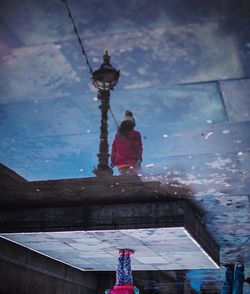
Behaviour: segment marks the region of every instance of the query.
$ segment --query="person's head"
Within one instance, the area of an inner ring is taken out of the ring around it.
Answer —
[[[121,126],[128,126],[130,128],[132,124],[133,128],[135,125],[135,120],[133,116],[132,112],[131,112],[127,110],[125,113],[125,115],[121,123]]]
[[[126,136],[128,135],[130,131],[134,129],[135,125],[135,120],[132,113],[133,112],[127,111],[125,113],[124,119],[123,119],[119,128],[119,133]]]
[[[131,121],[122,121],[121,126],[120,124],[119,130],[125,130],[123,131],[128,130],[133,130],[134,126],[134,123]]]

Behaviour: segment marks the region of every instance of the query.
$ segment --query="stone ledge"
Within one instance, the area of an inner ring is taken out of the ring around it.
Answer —
[[[215,261],[219,264],[219,248],[206,230],[195,210],[188,200],[178,200],[158,201],[135,203],[125,203],[98,205],[90,205],[70,207],[56,207],[34,208],[10,209],[0,209],[0,233],[41,232],[71,231],[114,230],[131,229],[154,228],[164,228],[183,227],[187,229],[190,234]]]

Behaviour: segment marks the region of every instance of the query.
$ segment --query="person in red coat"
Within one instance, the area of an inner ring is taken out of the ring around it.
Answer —
[[[130,255],[134,253],[134,251],[129,249],[120,249],[119,251],[119,255],[117,264],[116,277],[116,282],[115,286],[111,289],[107,289],[104,294],[139,294],[139,290],[137,287],[133,286],[133,279],[132,275],[131,264]]]
[[[141,166],[142,156],[142,142],[140,132],[134,130],[135,124],[135,120],[131,111],[125,111],[125,116],[118,130],[112,145],[111,160],[111,167],[117,166],[120,173],[123,174],[128,172],[133,174],[137,174],[138,168],[139,170]]]

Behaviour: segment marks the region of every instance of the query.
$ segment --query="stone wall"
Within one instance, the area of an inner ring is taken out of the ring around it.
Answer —
[[[17,293],[22,294],[53,294],[57,293],[64,294],[92,294],[97,293],[98,278],[95,274],[83,272],[75,268],[71,267],[42,255],[4,239],[0,237],[0,275],[1,279],[0,286],[0,294],[8,294]]]

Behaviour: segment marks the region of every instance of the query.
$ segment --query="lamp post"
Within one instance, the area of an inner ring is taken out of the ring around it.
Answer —
[[[108,112],[110,105],[109,106],[110,96],[110,91],[115,87],[118,82],[120,74],[120,71],[115,69],[110,63],[110,57],[107,50],[103,57],[103,63],[98,70],[94,71],[92,74],[93,85],[98,89],[98,96],[97,96],[101,103],[99,107],[101,110],[101,117],[100,138],[98,158],[98,163],[97,167],[95,167],[93,171],[98,177],[102,177],[114,174],[112,169],[108,163],[109,156],[108,149]]]

